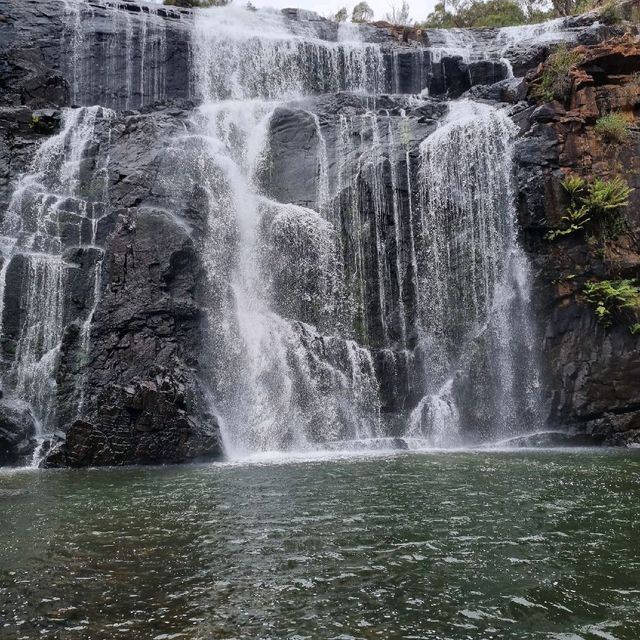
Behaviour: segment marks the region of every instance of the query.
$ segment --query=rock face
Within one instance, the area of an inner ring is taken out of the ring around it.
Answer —
[[[230,328],[221,307],[237,305],[221,285],[239,258],[225,249],[238,243],[223,169],[196,152],[213,138],[202,133],[202,86],[196,82],[196,16],[188,10],[128,1],[0,0],[0,40],[4,45],[0,74],[0,161],[1,376],[10,399],[0,405],[0,464],[22,464],[34,454],[44,422],[53,444],[38,448],[50,466],[145,464],[219,458],[223,452],[220,421],[212,396],[222,387],[247,385],[227,367],[242,355],[230,349],[222,358],[216,338]],[[309,360],[285,363],[307,382],[292,391],[283,384],[274,394],[292,394],[311,414],[312,431],[321,432],[329,414],[339,423],[350,410],[353,394],[376,409],[383,435],[402,436],[412,415],[422,411],[427,385],[423,371],[436,365],[419,347],[423,329],[415,241],[417,203],[424,199],[421,142],[443,124],[452,100],[464,96],[483,102],[508,103],[523,134],[516,153],[522,235],[536,270],[535,299],[542,328],[551,425],[615,445],[639,438],[640,404],[638,339],[621,325],[604,330],[579,295],[584,282],[594,277],[637,277],[640,188],[637,132],[616,149],[602,142],[592,130],[599,113],[622,109],[631,122],[638,114],[638,43],[596,44],[624,29],[594,25],[594,17],[565,25],[585,55],[556,102],[538,105],[522,80],[512,78],[501,54],[507,50],[516,76],[533,69],[549,55],[549,45],[523,46],[503,42],[495,29],[479,32],[470,51],[442,51],[437,32],[400,31],[388,25],[364,26],[358,37],[379,47],[379,59],[366,58],[366,65],[380,65],[375,102],[361,92],[343,90],[363,59],[360,40],[351,54],[333,58],[314,42],[302,52],[331,75],[332,89],[310,82],[306,98],[281,104],[268,119],[268,158],[258,175],[266,212],[259,230],[270,242],[259,250],[273,311],[289,323],[287,338],[299,340]],[[567,202],[559,181],[567,171],[597,176],[623,175],[636,190],[627,213],[629,232],[597,254],[578,236],[550,244],[542,236],[559,221]],[[469,438],[489,438],[491,415],[482,415],[483,389],[458,372],[429,408],[444,424],[455,419],[450,396],[460,386]],[[323,243],[333,232],[341,236],[339,263],[350,289],[342,298],[358,301],[355,314],[323,302],[334,294]],[[284,11],[290,31],[332,43],[351,42],[338,26],[306,11]],[[226,129],[226,146],[243,135],[241,118]],[[480,372],[484,365],[480,347],[467,365]],[[316,220],[334,211],[333,230]],[[256,384],[275,384],[261,371]],[[339,185],[330,197],[326,185]]]
[[[523,115],[526,131],[519,148],[520,210],[525,236],[538,271],[536,296],[539,302],[539,314],[544,326],[544,348],[548,370],[550,394],[550,422],[556,425],[570,425],[574,431],[591,435],[609,444],[640,441],[640,338],[631,334],[628,323],[619,318],[609,329],[599,323],[593,309],[585,300],[582,291],[586,282],[616,278],[637,279],[640,275],[640,135],[635,124],[640,104],[640,44],[634,36],[597,45],[580,47],[576,50],[582,59],[572,70],[554,102],[532,106]],[[557,227],[570,200],[559,182],[568,175],[577,175],[586,179],[622,177],[633,190],[628,205],[621,213],[625,228],[615,236],[600,240],[586,230],[552,242],[543,238],[549,229]],[[629,124],[628,137],[620,141],[607,139],[594,129],[597,119],[608,112],[620,112]],[[531,96],[535,94],[536,76],[531,76]]]
[[[7,404],[0,402],[0,466],[24,465],[28,460],[35,446],[35,421],[28,406],[18,403]]]
[[[154,463],[216,458],[221,452],[217,421],[206,409],[196,371],[202,317],[198,290],[201,267],[197,247],[205,222],[197,208],[191,208],[188,194],[171,192],[172,166],[168,141],[183,129],[194,104],[183,99],[190,94],[188,12],[126,3],[116,11],[109,4],[7,1],[0,6],[4,53],[0,81],[7,90],[2,92],[0,161],[2,172],[0,197],[4,210],[16,208],[15,189],[22,175],[39,176],[37,150],[51,141],[53,157],[41,163],[61,162],[77,182],[44,175],[42,184],[58,197],[60,247],[46,247],[50,261],[63,260],[65,282],[61,290],[60,343],[54,370],[54,401],[38,405],[49,417],[48,429],[67,432],[66,442],[51,450],[48,465],[68,465]],[[6,252],[2,342],[4,376],[13,381],[22,375],[31,384],[27,366],[20,369],[21,350],[40,348],[23,333],[24,316],[33,309],[24,303],[35,265],[31,258],[11,249]],[[35,446],[33,422],[12,412],[3,417],[3,447],[3,463],[12,463]],[[75,109],[77,124],[69,128],[60,107],[96,103],[122,110],[154,103],[144,114],[91,107]],[[80,38],[70,32],[75,20],[82,18]],[[29,205],[22,204],[21,215],[36,215]],[[45,289],[30,289],[33,300],[44,294]],[[78,166],[73,159],[74,144],[83,161]],[[10,225],[5,215],[3,235]]]

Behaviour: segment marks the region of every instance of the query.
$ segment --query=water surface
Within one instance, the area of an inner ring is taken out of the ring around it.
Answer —
[[[640,457],[630,452],[542,451],[417,454],[304,461],[286,464],[223,465],[76,471],[17,471],[0,473],[0,638],[132,639],[214,638],[499,638],[618,639],[637,640],[640,636]]]

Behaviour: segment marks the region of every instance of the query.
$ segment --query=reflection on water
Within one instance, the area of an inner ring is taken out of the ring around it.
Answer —
[[[555,452],[411,454],[263,465],[217,465],[147,469],[21,472],[0,472],[0,638],[136,639],[209,638],[509,638],[607,639],[636,640],[640,637],[640,522],[640,457],[626,452]]]

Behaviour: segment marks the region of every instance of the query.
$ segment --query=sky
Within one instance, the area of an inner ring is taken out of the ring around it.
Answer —
[[[292,7],[302,8],[312,10],[324,16],[335,14],[339,8],[346,6],[350,14],[353,7],[359,0],[252,0],[253,4],[258,7],[275,7],[279,8]],[[432,10],[437,0],[409,0],[409,4],[411,8],[411,18],[414,20],[420,20],[425,18]],[[390,11],[392,4],[394,0],[367,0],[374,12],[374,19],[384,19],[386,13]],[[398,8],[402,0],[395,0]]]

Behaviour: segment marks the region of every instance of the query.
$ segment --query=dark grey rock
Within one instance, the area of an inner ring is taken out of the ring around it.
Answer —
[[[36,430],[35,420],[28,406],[23,403],[15,402],[0,402],[0,466],[23,465],[27,463],[35,448],[36,444],[35,434]]]

